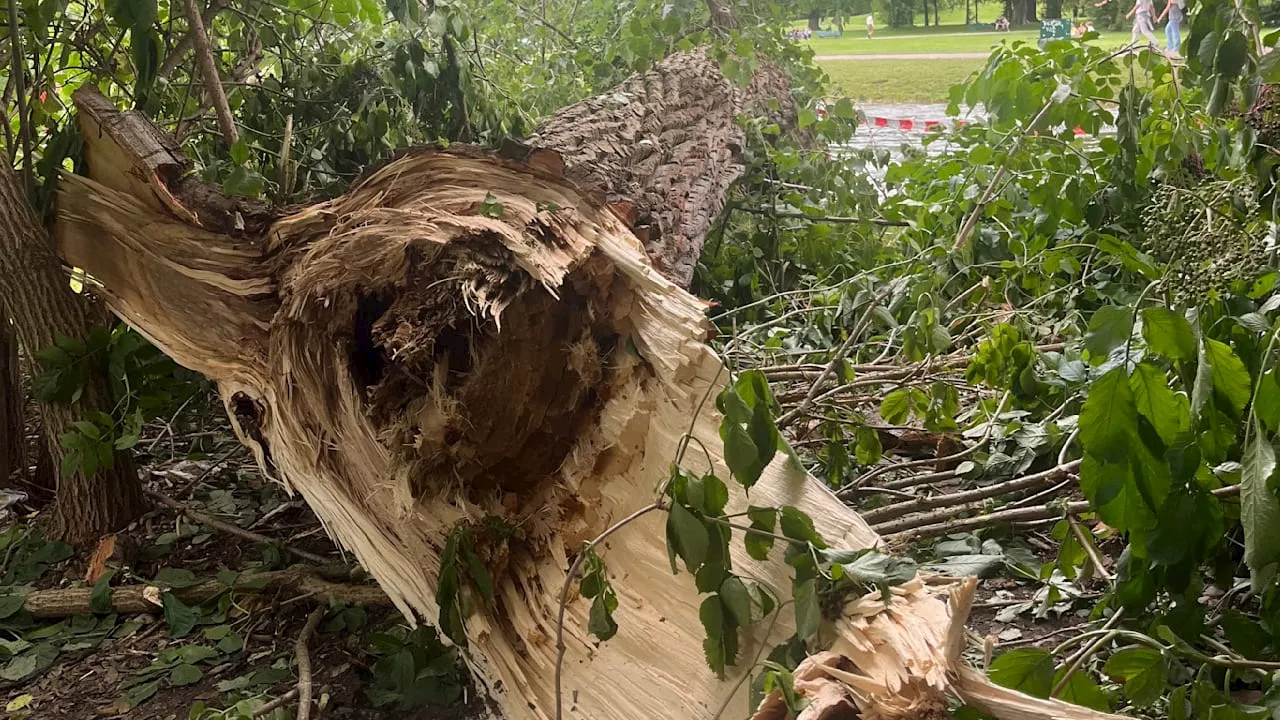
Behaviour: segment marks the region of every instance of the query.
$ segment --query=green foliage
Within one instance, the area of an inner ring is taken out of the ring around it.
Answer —
[[[493,578],[484,558],[490,557],[497,548],[519,536],[519,529],[496,517],[488,517],[479,523],[461,525],[448,534],[441,556],[441,565],[437,579],[437,601],[440,607],[439,623],[441,631],[460,647],[466,647],[465,619],[470,613],[469,608],[474,596],[489,606],[494,602]]]
[[[400,710],[411,710],[429,705],[438,706],[451,705],[461,697],[467,678],[456,650],[444,645],[433,628],[421,627],[411,630],[400,627],[387,632],[371,634],[368,641],[370,651],[378,658],[371,668],[373,684],[365,690],[375,707],[395,706]]]

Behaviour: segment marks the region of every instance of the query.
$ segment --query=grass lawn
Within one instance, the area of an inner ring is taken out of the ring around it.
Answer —
[[[997,45],[1004,40],[1022,40],[1034,43],[1038,37],[1038,30],[1033,32],[1019,31],[999,33],[926,34],[883,36],[877,35],[869,41],[863,33],[846,32],[841,38],[811,38],[808,42],[817,55],[866,54],[951,53],[987,53],[993,45]]]
[[[971,74],[983,66],[984,60],[854,60],[821,62],[821,66],[831,78],[833,90],[856,100],[889,104],[898,103],[926,103],[947,102],[951,86],[963,81]]]

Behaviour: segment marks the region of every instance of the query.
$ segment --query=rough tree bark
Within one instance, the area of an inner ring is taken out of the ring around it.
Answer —
[[[28,467],[25,448],[24,400],[21,388],[18,345],[16,336],[5,313],[0,308],[0,486],[5,486],[15,473],[25,481]]]
[[[617,636],[602,645],[586,634],[589,604],[572,593],[564,612],[565,647],[556,647],[560,596],[572,554],[620,520],[651,504],[688,432],[708,449],[683,458],[690,471],[728,474],[718,450],[718,419],[704,400],[724,384],[724,367],[706,344],[705,305],[655,270],[631,227],[649,218],[650,255],[688,269],[703,238],[680,230],[709,220],[703,203],[723,203],[701,186],[722,187],[736,171],[732,114],[664,113],[662,107],[730,107],[746,101],[702,54],[675,56],[643,79],[564,112],[533,139],[544,148],[512,146],[496,157],[465,148],[408,152],[357,182],[343,197],[277,219],[255,233],[260,216],[217,203],[183,175],[182,159],[138,116],[116,112],[92,89],[76,93],[91,178],[66,178],[60,200],[57,241],[65,260],[90,272],[109,306],[183,364],[217,380],[237,432],[254,450],[265,472],[303,495],[336,539],[353,551],[406,616],[437,620],[436,580],[447,538],[459,527],[474,527],[477,554],[495,580],[492,606],[474,597],[466,624],[469,665],[509,718],[554,718],[557,657],[563,652],[565,717],[604,720],[699,719],[745,715],[750,657],[794,632],[791,616],[747,631],[739,665],[720,681],[704,665],[698,593],[691,578],[670,576],[661,512],[645,514],[614,533],[600,548],[619,599]],[[957,697],[1005,718],[1097,718],[1109,716],[995,687],[959,660],[973,584],[962,584],[946,599],[916,578],[883,602],[878,594],[849,600],[823,628],[823,648],[807,661],[797,691],[816,700],[803,717],[939,718]],[[880,542],[859,516],[803,472],[779,462],[752,489],[752,504],[803,508],[837,547],[864,548]],[[738,543],[732,557],[736,571],[785,592],[790,576],[779,550],[770,562],[753,561]],[[483,534],[494,517],[519,532],[505,541]],[[631,163],[644,140],[657,143],[653,154]],[[682,238],[684,251],[668,254],[662,238]],[[783,717],[772,700],[756,717]],[[738,492],[729,511],[747,505]]]
[[[10,167],[0,167],[0,302],[11,314],[19,341],[30,354],[54,344],[56,337],[87,338],[89,326],[85,304],[70,288],[47,235],[29,203],[16,173]],[[60,476],[49,530],[51,535],[77,544],[96,540],[101,534],[122,528],[145,511],[146,506],[131,455],[124,452],[112,452],[113,463],[89,477],[78,471]],[[61,436],[70,429],[70,423],[92,410],[111,410],[105,376],[91,373],[79,400],[71,405],[43,404],[39,406],[45,443],[52,458],[62,457]]]

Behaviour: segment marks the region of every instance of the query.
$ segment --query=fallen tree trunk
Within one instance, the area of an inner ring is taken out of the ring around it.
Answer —
[[[718,419],[704,401],[725,383],[724,368],[708,346],[704,304],[655,271],[627,222],[566,180],[560,155],[523,147],[498,158],[467,149],[410,152],[368,175],[341,198],[280,218],[256,235],[257,216],[209,201],[181,178],[181,159],[135,116],[116,113],[90,90],[77,93],[90,178],[67,178],[60,201],[58,239],[63,258],[92,275],[111,308],[181,363],[217,380],[238,435],[253,448],[265,472],[303,495],[335,538],[354,552],[406,616],[438,620],[437,575],[454,531],[500,526],[512,536],[504,542],[477,542],[476,554],[493,580],[493,603],[475,601],[465,622],[469,665],[509,718],[554,718],[561,591],[573,553],[619,521],[654,503],[686,433],[707,448],[683,459],[689,470],[729,476],[719,452]],[[794,633],[791,617],[746,628],[739,664],[718,680],[705,664],[699,594],[689,576],[671,577],[662,514],[654,511],[617,530],[600,548],[618,599],[618,635],[601,645],[587,634],[589,604],[572,593],[564,613],[564,717],[618,720],[703,719],[746,716],[750,658]],[[1099,718],[1102,714],[993,687],[959,660],[972,585],[962,586],[948,602],[915,578],[882,602],[878,594],[837,604],[821,635],[828,654],[815,655],[799,692],[818,699],[802,717],[939,717],[959,698],[1001,717]],[[880,542],[863,520],[803,472],[776,461],[752,489],[752,505],[800,507],[836,547],[867,548]],[[735,543],[732,560],[737,572],[783,592],[791,575],[778,550],[770,561],[755,561]],[[625,150],[606,125],[584,135],[601,144],[600,163]],[[649,207],[666,238],[665,204],[682,196],[670,187]],[[687,167],[673,143],[661,166]],[[729,512],[746,509],[741,491],[729,499]],[[768,704],[758,717],[782,717]]]

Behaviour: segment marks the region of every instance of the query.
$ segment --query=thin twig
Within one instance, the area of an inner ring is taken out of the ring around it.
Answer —
[[[187,14],[198,63],[203,79],[203,83],[216,112],[218,122],[224,141],[228,147],[236,144],[239,139],[233,116],[223,89],[210,43],[196,0],[185,0]]]
[[[887,291],[883,291],[870,299],[866,309],[850,332],[845,341],[833,356],[827,366],[813,383],[805,397],[796,408],[786,413],[778,419],[777,424],[779,428],[784,428],[809,409],[827,378],[835,374],[836,370],[853,349],[856,343],[867,326],[876,307]]]
[[[554,675],[555,691],[555,720],[563,720],[563,698],[562,675],[566,646],[564,640],[565,617],[570,587],[579,572],[587,554],[612,534],[628,524],[653,511],[663,509],[665,506],[661,498],[632,513],[611,526],[583,547],[570,567],[560,593],[556,637],[557,656]]]
[[[1067,520],[1071,530],[1089,558],[1098,577],[1108,582],[1112,581],[1112,576],[1103,563],[1096,548],[1079,523],[1073,515],[1067,514]]]
[[[166,56],[156,75],[159,78],[167,78],[182,62],[185,56],[191,49],[194,43],[193,32],[189,30],[174,46]],[[207,26],[213,23],[219,13],[228,7],[230,0],[212,0],[202,16],[203,25]]]
[[[279,542],[275,539],[246,530],[195,510],[186,505],[154,491],[144,490],[145,494],[152,499],[166,506],[187,516],[192,520],[237,537],[261,544],[269,544]],[[322,564],[330,563],[332,559],[285,544],[281,544],[282,549],[300,558]]]
[[[1033,488],[1050,483],[1078,469],[1081,461],[1074,461],[1063,465],[1059,465],[1044,471],[977,489],[954,493],[920,498],[890,505],[863,513],[864,519],[875,527],[886,527],[886,532],[893,532],[911,527],[911,525],[900,526],[886,522],[911,513],[936,508],[949,508],[1010,493]]]
[[[1062,676],[1055,685],[1049,697],[1055,697],[1059,696],[1068,683],[1073,674],[1077,671],[1084,661],[1106,643],[1116,636],[1114,631],[1103,635],[1089,645],[1081,649],[1066,665]],[[1124,616],[1124,607],[1116,611],[1103,627],[1103,630],[1110,631]]]
[[[27,104],[25,78],[25,63],[22,55],[21,30],[18,13],[18,3],[14,0],[10,0],[8,8],[9,40],[11,55],[11,70],[14,81],[16,104],[19,122],[19,137],[23,155],[23,162],[21,170],[24,192],[30,194],[34,189],[34,184],[30,121]]]
[[[869,218],[840,216],[817,216],[795,211],[783,211],[770,208],[756,208],[744,206],[740,206],[735,209],[750,214],[779,218],[801,219],[816,223],[843,224],[867,224],[886,227],[908,227],[911,223],[874,217]]]
[[[299,679],[297,684],[299,703],[296,718],[300,720],[310,720],[311,712],[313,687],[312,680],[312,665],[308,647],[309,638],[315,631],[326,610],[325,604],[319,604],[309,616],[303,629],[295,642],[295,650]]]
[[[253,711],[251,718],[264,717],[278,708],[282,707],[290,702],[298,696],[299,692],[297,686],[282,695],[263,705]]]

